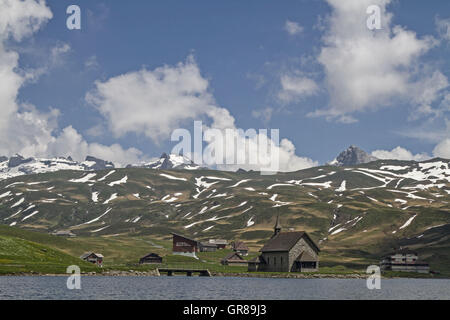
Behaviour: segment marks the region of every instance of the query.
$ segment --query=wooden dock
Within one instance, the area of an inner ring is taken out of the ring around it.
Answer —
[[[201,276],[207,277],[211,277],[211,274],[208,269],[195,269],[177,268],[158,268],[157,270],[159,274],[163,273],[167,273],[168,276],[172,276],[176,273],[184,273],[188,276],[192,276],[197,273]]]

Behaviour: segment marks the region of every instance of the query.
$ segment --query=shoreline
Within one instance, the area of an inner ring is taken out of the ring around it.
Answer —
[[[211,272],[211,277],[259,278],[276,279],[366,279],[371,275],[367,274],[305,274],[297,273],[287,274],[269,274],[247,273],[233,273]],[[145,272],[137,271],[123,271],[113,270],[99,273],[95,272],[82,272],[81,277],[89,277],[96,276],[100,277],[104,276],[121,277],[170,277],[165,275],[161,275],[155,270]],[[33,272],[32,273],[22,272],[17,272],[19,273],[0,274],[0,278],[3,277],[68,277],[71,275],[66,273],[57,274]],[[381,279],[440,279],[444,280],[450,278],[446,277],[423,277],[399,276],[387,277],[382,275]],[[171,277],[183,276],[182,274]]]

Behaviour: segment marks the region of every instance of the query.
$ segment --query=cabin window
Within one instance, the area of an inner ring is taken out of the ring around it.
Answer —
[[[267,261],[268,265],[270,265],[270,258],[268,256]]]
[[[283,257],[280,258],[281,260],[280,264],[283,265]]]
[[[274,265],[276,265],[276,257],[274,257]]]

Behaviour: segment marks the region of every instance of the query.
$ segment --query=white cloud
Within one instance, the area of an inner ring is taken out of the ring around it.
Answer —
[[[51,49],[51,64],[54,65],[60,64],[62,61],[62,57],[66,54],[71,51],[71,48],[69,44],[65,43],[60,43]]]
[[[433,156],[437,157],[450,158],[449,140],[450,134],[450,120],[447,118],[433,118],[428,121],[424,122],[420,127],[414,127],[414,128],[397,132],[400,134],[407,137],[426,141],[430,143],[436,144],[436,145],[433,151]],[[444,100],[441,104],[441,110],[449,102]]]
[[[47,59],[38,68],[34,69],[27,69],[22,72],[27,82],[31,82],[34,83],[38,81],[40,77],[44,75],[49,73],[53,68],[61,66],[64,63],[68,53],[71,51],[70,45],[66,43],[59,43],[49,50],[49,55]]]
[[[280,80],[281,84],[281,89],[278,94],[279,100],[286,103],[296,102],[301,100],[309,96],[314,95],[318,92],[319,88],[315,81],[309,78],[302,76],[296,76],[282,75]]]
[[[441,142],[434,148],[433,153],[434,156],[443,158],[450,159],[450,138],[446,138],[448,139],[445,139]]]
[[[234,171],[241,169],[258,171],[263,170],[268,171],[270,164],[276,164],[276,169],[273,171],[290,172],[317,166],[318,162],[305,157],[300,157],[295,154],[296,149],[293,143],[287,139],[281,139],[278,145],[265,132],[258,132],[254,135],[247,135],[243,132],[237,134],[235,130],[232,136],[236,138],[232,148],[230,148],[229,137],[225,133],[224,140],[214,141],[210,139],[204,153],[204,162],[209,165],[217,163],[216,155],[210,156],[216,149],[221,148],[224,150],[223,159],[216,167],[221,170]],[[269,153],[264,151],[270,149]],[[275,156],[279,157],[276,159],[272,158]]]
[[[417,154],[415,154],[415,155],[406,149],[399,146],[390,151],[382,150],[377,150],[372,152],[372,156],[374,156],[379,159],[407,160],[422,161],[430,159],[430,156],[425,153]]]
[[[288,20],[287,20],[285,24],[285,30],[291,35],[296,35],[302,33],[304,29],[299,23]]]
[[[71,49],[70,45],[66,43],[61,43],[52,48],[51,53],[52,57],[56,58],[56,59],[60,57],[61,55],[66,53],[70,51]]]
[[[440,119],[433,119],[424,122],[419,126],[398,131],[397,133],[403,136],[407,137],[426,141],[430,143],[434,143],[436,144],[449,137],[450,135],[450,119],[446,118]]]
[[[95,69],[99,67],[99,63],[98,62],[97,57],[96,55],[92,55],[86,60],[84,64],[87,69]]]
[[[108,146],[96,143],[87,143],[84,139],[72,126],[67,126],[57,137],[51,137],[49,141],[44,144],[45,148],[42,153],[42,156],[49,155],[69,156],[78,161],[82,161],[89,155],[105,160],[112,161],[117,167],[122,167],[128,164],[141,162],[144,158],[142,152],[134,148],[125,149],[119,145],[115,144]],[[33,154],[37,154],[35,151]]]
[[[420,102],[418,96],[429,94],[429,87],[419,87],[422,80],[434,76],[432,71],[423,74],[420,63],[419,58],[436,44],[436,40],[431,37],[418,38],[415,33],[399,26],[391,26],[392,15],[386,11],[386,7],[392,0],[327,0],[332,9],[332,13],[328,20],[329,29],[323,39],[324,44],[318,57],[318,61],[323,65],[326,77],[326,83],[330,96],[330,103],[328,109],[320,110],[309,114],[313,116],[325,116],[329,119],[338,119],[359,112],[378,109],[382,107],[394,107],[399,100],[407,101]],[[366,23],[367,15],[366,10],[369,5],[377,5],[381,8],[382,20],[382,29],[372,31],[367,28]],[[428,106],[435,101],[436,93],[425,100]],[[414,91],[421,88],[422,92]]]
[[[449,83],[447,77],[443,75],[439,70],[424,78],[419,82],[414,84],[412,87],[412,98],[416,106],[414,113],[410,115],[410,119],[416,120],[422,116],[428,116],[436,118],[441,117],[443,113],[449,110],[447,105],[449,96],[449,94],[445,97],[440,105],[434,107],[432,104],[443,96],[445,89],[449,87]]]
[[[34,1],[36,0],[26,0],[22,1],[12,0],[0,0],[0,38],[2,41],[12,36],[16,41],[20,41],[24,38],[31,35],[40,29],[43,24],[53,17],[51,10],[46,5],[44,0]]]
[[[25,74],[19,70],[19,54],[7,48],[4,43],[11,37],[18,42],[29,36],[40,29],[42,25],[52,18],[52,13],[43,0],[38,1],[30,0],[21,1],[13,0],[0,0],[0,103],[2,110],[2,117],[0,117],[0,155],[10,155],[17,153],[27,156],[49,157],[53,156],[70,155],[79,160],[84,160],[85,156],[89,154],[98,157],[108,156],[107,160],[126,165],[125,158],[133,161],[141,157],[140,151],[133,149],[125,150],[118,145],[106,146],[94,143],[88,144],[77,131],[70,126],[66,128],[59,134],[55,134],[58,128],[57,121],[59,114],[58,110],[52,109],[48,112],[40,112],[33,105],[21,103],[17,101],[19,90],[27,80],[35,80],[45,69],[33,71]],[[57,62],[59,58],[70,50],[70,46],[66,44],[60,44],[51,50],[49,61],[49,66]]]
[[[104,82],[96,81],[96,89],[88,94],[86,100],[95,106],[108,121],[110,130],[117,136],[122,136],[129,132],[134,132],[142,134],[156,141],[170,138],[171,132],[185,121],[195,119],[207,115],[213,119],[216,127],[224,127],[233,126],[234,119],[230,116],[227,110],[217,107],[212,96],[208,90],[209,83],[207,79],[203,78],[197,65],[191,56],[183,63],[179,63],[175,66],[165,66],[150,70],[143,69],[135,72],[131,72],[111,78]]]
[[[255,73],[247,73],[246,76],[249,79],[255,82],[255,89],[257,89],[257,90],[261,88],[265,85],[267,81],[265,77],[263,75]]]
[[[273,113],[273,108],[267,107],[267,108],[256,110],[252,110],[252,117],[259,119],[265,124],[266,124],[271,120]]]

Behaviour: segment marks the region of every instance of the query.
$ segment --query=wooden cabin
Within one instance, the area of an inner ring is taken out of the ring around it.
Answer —
[[[248,262],[238,253],[236,252],[234,252],[230,254],[222,259],[221,262],[222,265],[235,266],[248,266]]]
[[[217,251],[217,246],[218,245],[207,242],[199,242],[199,251],[202,252],[213,252]]]
[[[81,256],[80,257],[81,259],[91,263],[95,264],[100,267],[102,267],[104,256],[101,254],[92,252],[89,252],[85,253]]]
[[[174,233],[172,233],[173,237],[173,254],[177,254],[193,256],[199,251],[199,242],[196,240],[189,238],[185,236]]]
[[[225,249],[228,244],[227,240],[221,239],[210,239],[209,242],[211,244],[213,244],[217,246],[217,249]]]
[[[155,253],[150,253],[143,257],[139,260],[139,264],[161,264],[162,262],[162,257]]]
[[[243,256],[247,256],[248,254],[249,249],[247,245],[243,242],[242,241],[238,241],[236,242],[232,242],[231,245],[232,250],[239,254]]]
[[[419,273],[430,273],[430,268],[428,263],[420,261],[417,253],[407,249],[403,249],[392,253],[384,257],[381,262],[380,265],[381,270],[386,271],[414,272]]]

